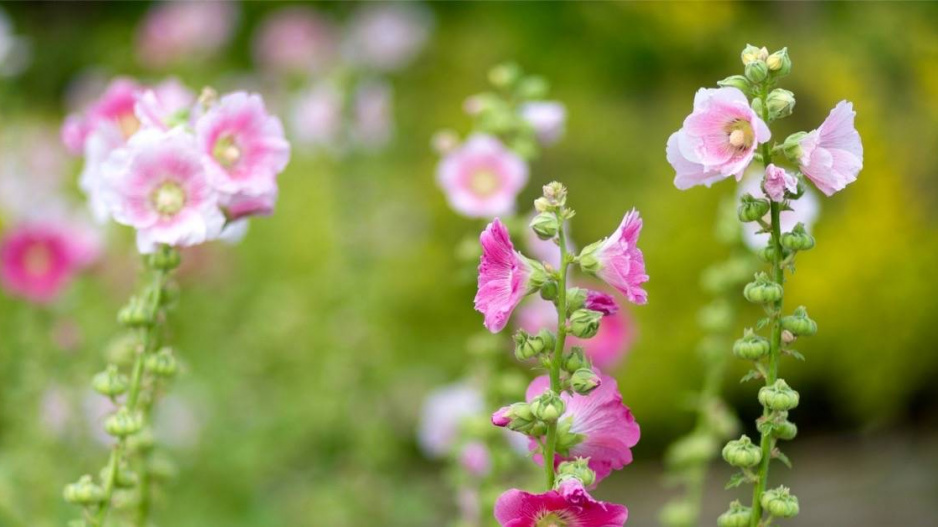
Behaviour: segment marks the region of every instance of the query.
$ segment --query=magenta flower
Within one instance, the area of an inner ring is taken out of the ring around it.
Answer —
[[[195,94],[175,78],[171,78],[150,89],[146,89],[139,97],[134,106],[134,112],[143,127],[152,127],[165,131],[175,125],[188,123],[190,117],[189,113],[196,101]]]
[[[538,101],[526,103],[520,107],[521,117],[531,125],[539,142],[544,145],[552,145],[561,139],[565,131],[566,109],[562,103],[551,101]]]
[[[793,193],[797,191],[797,179],[782,168],[778,167],[773,164],[769,164],[765,169],[765,176],[763,184],[763,188],[766,194],[772,201],[777,202],[783,201],[786,190]]]
[[[495,516],[501,527],[621,527],[626,523],[628,516],[628,509],[621,505],[596,501],[586,494],[585,499],[577,498],[572,501],[556,490],[537,495],[528,493],[517,489],[510,489],[500,496],[495,505]]]
[[[767,126],[751,108],[745,95],[735,87],[714,89],[699,89],[695,97],[693,112],[686,118],[681,129],[670,136],[667,145],[667,158],[677,173],[673,182],[677,188],[682,190],[701,184],[709,187],[713,183],[734,175],[738,181],[753,158],[756,146],[769,140],[771,135]]]
[[[597,483],[615,470],[619,470],[632,461],[631,449],[640,439],[640,429],[628,407],[623,404],[615,379],[601,374],[601,385],[587,396],[565,393],[560,394],[566,406],[565,411],[560,420],[568,419],[572,421],[570,429],[571,433],[582,435],[582,441],[571,447],[565,455],[558,455],[555,459],[555,464],[580,457],[589,459],[588,465],[596,474]],[[529,403],[549,388],[549,378],[544,375],[533,380],[527,390],[526,398]],[[530,439],[529,449],[533,451],[539,448],[537,441]],[[543,464],[543,457],[539,453],[533,457],[539,464]]]
[[[484,326],[493,333],[497,333],[504,328],[512,312],[524,297],[531,292],[532,262],[515,250],[505,227],[497,217],[483,232],[480,237],[483,252],[479,266],[478,289],[474,302],[476,310],[484,314]]]
[[[57,298],[81,269],[93,263],[98,254],[96,246],[87,245],[83,233],[77,232],[67,223],[36,222],[18,225],[10,229],[0,242],[0,285],[10,294],[38,304],[49,304]]]
[[[586,247],[580,255],[580,259],[583,269],[594,274],[619,291],[631,302],[638,304],[647,304],[647,292],[640,286],[650,278],[646,273],[643,254],[637,245],[643,222],[637,210],[633,209],[623,217],[623,221],[610,237]]]
[[[253,44],[254,59],[261,68],[277,73],[306,75],[325,71],[337,59],[338,49],[338,35],[333,23],[312,8],[305,6],[290,6],[276,11],[267,16],[261,24],[256,33]]]
[[[138,28],[137,41],[137,54],[141,63],[152,68],[161,68],[183,62],[192,62],[209,58],[222,48],[232,37],[238,17],[237,3],[224,1],[211,2],[175,0],[156,4],[149,11]]]
[[[595,311],[601,312],[605,316],[613,315],[619,311],[619,307],[612,296],[602,292],[589,290],[586,297],[585,304],[585,308]]]
[[[524,160],[508,149],[495,137],[482,134],[477,134],[472,136],[459,148],[446,155],[437,167],[437,180],[444,192],[450,205],[455,211],[468,217],[487,218],[503,214],[511,214],[514,210],[517,196],[528,181],[528,167]]]
[[[267,113],[260,95],[236,92],[223,97],[202,116],[195,125],[196,141],[205,161],[205,169],[214,187],[225,197],[269,195],[277,189],[276,177],[285,169],[290,157],[290,145],[285,139],[280,119]]]
[[[854,125],[855,112],[852,103],[842,100],[831,112],[819,128],[804,135],[799,142],[800,151],[799,163],[802,173],[816,185],[825,195],[830,196],[846,187],[846,185],[856,180],[857,176],[863,165],[863,148],[859,134]]]
[[[135,134],[126,147],[114,152],[104,167],[105,180],[108,187],[107,198],[115,221],[137,229],[137,246],[142,253],[152,252],[159,243],[177,246],[190,246],[215,238],[220,234],[225,221],[199,151],[192,136],[178,128],[166,133],[149,129]]]

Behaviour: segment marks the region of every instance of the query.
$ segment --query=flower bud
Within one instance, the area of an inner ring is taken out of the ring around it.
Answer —
[[[590,368],[590,363],[585,356],[584,348],[577,346],[573,346],[563,359],[562,367],[567,372],[572,374],[583,368]]]
[[[792,231],[782,234],[780,242],[783,247],[791,251],[804,251],[809,250],[815,246],[815,240],[806,230],[804,224],[799,222]]]
[[[742,338],[735,341],[733,348],[733,352],[736,357],[747,360],[758,360],[770,353],[770,344],[768,340],[756,334],[750,329],[746,329]]]
[[[578,457],[571,461],[565,461],[558,464],[556,473],[558,478],[567,478],[572,477],[581,481],[585,487],[591,487],[595,482],[595,473],[588,465],[588,458]]]
[[[783,290],[782,286],[770,280],[765,273],[757,273],[754,281],[747,284],[744,288],[744,296],[749,302],[764,304],[777,302],[782,299],[783,294]]]
[[[147,265],[152,268],[165,271],[169,271],[178,267],[180,263],[180,256],[178,250],[168,244],[160,244],[153,253],[148,254],[145,259]]]
[[[751,102],[751,108],[761,119],[764,114],[764,103],[761,97],[754,97]]]
[[[762,59],[748,63],[745,67],[745,76],[752,82],[757,84],[763,82],[768,76],[768,68],[766,64]]]
[[[740,439],[731,441],[726,444],[722,451],[722,455],[725,461],[732,466],[742,468],[752,467],[758,465],[762,459],[762,453],[760,447],[752,443],[748,436],[742,435]]]
[[[98,485],[94,483],[91,475],[83,475],[77,482],[67,485],[63,492],[63,496],[66,502],[85,506],[92,505],[102,502],[105,498],[104,490]]]
[[[776,423],[773,428],[773,435],[778,438],[784,440],[791,440],[795,438],[797,434],[797,426],[786,419],[779,423]]]
[[[559,292],[559,287],[557,282],[553,280],[548,280],[540,289],[540,296],[545,300],[552,302],[558,298]]]
[[[575,287],[567,289],[566,295],[567,311],[569,312],[573,312],[582,308],[585,306],[589,291],[582,288]]]
[[[536,417],[533,412],[531,405],[522,401],[500,409],[493,414],[492,418],[492,422],[495,426],[506,427],[511,430],[524,433],[530,433],[536,421]]]
[[[668,449],[665,455],[665,461],[668,466],[680,469],[686,467],[694,466],[709,462],[715,456],[719,446],[716,439],[711,435],[704,433],[693,433],[675,441]]]
[[[570,318],[570,330],[573,335],[580,338],[592,338],[598,332],[601,320],[603,316],[601,312],[584,309],[579,309],[574,311]]]
[[[751,509],[742,505],[738,500],[730,503],[730,508],[718,517],[717,522],[718,527],[750,527]]]
[[[759,48],[748,43],[741,54],[741,58],[743,65],[747,65],[758,60],[764,61],[769,57],[768,50],[764,47]]]
[[[130,450],[136,452],[150,452],[155,446],[155,440],[151,427],[145,427],[139,432],[126,438],[127,445]]]
[[[136,473],[129,469],[125,463],[121,463],[115,472],[115,476],[114,483],[117,488],[134,488],[140,480]],[[104,467],[99,474],[101,481],[106,481],[109,473],[109,467]]]
[[[431,146],[435,152],[441,155],[445,155],[457,149],[459,145],[459,138],[455,131],[447,129],[436,131],[431,139]]]
[[[121,308],[118,314],[118,322],[122,325],[129,327],[138,327],[151,325],[155,318],[155,311],[150,307],[150,303],[146,301],[144,297],[137,296],[133,296],[128,303],[128,304]]]
[[[542,197],[547,206],[547,210],[556,210],[565,206],[567,194],[567,189],[561,183],[554,181],[542,187]],[[538,209],[539,212],[543,212],[543,210]]]
[[[506,63],[494,67],[488,74],[489,81],[495,86],[499,88],[508,88],[515,84],[521,77],[521,71],[518,65],[511,63]]]
[[[748,94],[751,88],[751,84],[745,76],[741,75],[734,75],[717,82],[717,84],[722,87],[728,87],[737,88],[745,94]]]
[[[556,426],[557,436],[556,447],[556,451],[562,455],[567,455],[571,448],[583,442],[587,436],[576,433],[571,430],[573,423],[571,419],[565,419],[558,422]]]
[[[781,318],[781,325],[783,329],[789,331],[795,336],[812,336],[816,334],[817,330],[817,324],[808,316],[805,306],[800,306],[794,311],[793,315],[787,316]]]
[[[518,94],[522,99],[533,100],[537,100],[545,98],[549,90],[549,83],[542,77],[533,75],[523,78],[520,82],[518,88]]]
[[[788,518],[796,516],[799,512],[799,506],[797,497],[791,494],[789,488],[782,486],[777,488],[765,491],[762,495],[760,501],[764,509],[772,516],[782,518]]]
[[[140,431],[143,426],[143,422],[142,417],[138,414],[131,414],[126,407],[122,407],[118,411],[107,418],[104,425],[106,432],[110,435],[117,437],[125,437],[133,435]]]
[[[762,387],[758,393],[758,401],[765,407],[774,411],[788,411],[798,406],[800,397],[798,393],[789,387],[783,379],[779,379],[772,385]]]
[[[538,419],[547,423],[551,423],[556,422],[565,411],[565,404],[561,398],[552,391],[548,390],[531,403],[531,410]]]
[[[530,224],[531,228],[541,240],[550,240],[557,236],[560,228],[560,222],[556,214],[549,212],[542,212],[534,216]]]
[[[109,398],[113,398],[127,392],[129,382],[126,376],[119,373],[117,366],[112,364],[107,367],[106,370],[95,375],[92,382],[92,386],[95,391]]]
[[[575,371],[570,379],[570,384],[574,392],[580,395],[587,395],[601,385],[601,378],[591,369],[582,368]]]
[[[769,118],[772,120],[780,119],[791,115],[795,104],[794,94],[788,90],[779,88],[773,90],[766,98],[765,104],[769,112]]]
[[[679,499],[667,503],[662,509],[659,516],[660,523],[665,527],[694,527],[697,514],[697,508],[691,503],[683,499]]]
[[[787,51],[787,47],[770,54],[765,60],[769,71],[774,75],[778,77],[786,76],[791,72],[792,64]]]
[[[801,141],[807,136],[807,132],[797,132],[787,137],[782,146],[785,155],[787,159],[795,163],[799,162],[802,155]]]
[[[157,352],[146,357],[145,362],[145,368],[153,374],[162,377],[172,377],[177,372],[177,363],[171,348],[165,347]]]
[[[768,201],[764,199],[758,199],[747,193],[742,196],[740,204],[737,210],[739,220],[742,222],[753,222],[761,219],[770,211],[770,205]]]
[[[770,241],[766,247],[759,251],[759,255],[762,260],[768,263],[774,262],[775,254],[775,249],[774,244]],[[781,257],[783,259],[787,258],[792,252],[783,247]]]

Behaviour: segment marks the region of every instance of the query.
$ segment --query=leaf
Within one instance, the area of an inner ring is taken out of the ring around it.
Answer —
[[[762,373],[756,370],[750,370],[746,375],[741,378],[740,383],[744,383],[754,379],[758,379],[763,377]]]
[[[738,487],[748,479],[746,475],[740,472],[733,475],[725,487],[725,490],[727,490]]]
[[[805,361],[806,359],[801,353],[795,350],[784,350],[785,353],[790,356],[796,359],[801,361]]]
[[[756,324],[756,330],[760,330],[767,326],[770,321],[770,317],[764,317],[760,319],[759,319]]]
[[[779,450],[775,449],[772,456],[780,461],[790,469],[792,468],[792,464],[789,458]]]

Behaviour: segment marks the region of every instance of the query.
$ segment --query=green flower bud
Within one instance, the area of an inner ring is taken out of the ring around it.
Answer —
[[[730,508],[718,517],[717,522],[718,527],[750,527],[751,509],[742,505],[738,500],[730,503]]]
[[[118,321],[121,325],[129,327],[135,327],[148,326],[152,324],[155,318],[155,312],[142,297],[134,296],[130,300],[118,313]]]
[[[742,91],[743,93],[748,94],[752,86],[748,79],[742,75],[734,75],[717,82],[718,85],[722,87],[729,87],[736,88]]]
[[[95,375],[92,382],[92,386],[94,390],[103,395],[112,398],[121,395],[127,391],[129,382],[127,377],[119,373],[117,366],[112,364],[107,367],[106,370]]]
[[[704,433],[693,433],[677,440],[669,447],[665,454],[665,462],[668,466],[679,469],[703,464],[708,462],[714,458],[719,448],[717,440],[711,435]]]
[[[533,158],[538,153],[539,149],[534,136],[522,136],[520,135],[512,140],[509,145],[511,150],[524,159],[529,160]]]
[[[745,66],[745,76],[753,83],[757,84],[763,82],[768,76],[768,68],[766,64],[763,60],[757,60],[752,62],[751,62]]]
[[[790,518],[796,516],[799,512],[799,506],[797,497],[791,494],[789,488],[782,486],[777,488],[765,491],[762,495],[760,501],[764,509],[772,516],[782,518]]]
[[[770,344],[768,340],[756,334],[750,329],[746,329],[742,338],[735,341],[733,348],[733,352],[736,357],[746,360],[758,360],[769,354],[770,348]]]
[[[575,287],[567,289],[566,295],[567,311],[569,312],[573,312],[582,308],[585,304],[588,292],[586,289]]]
[[[770,54],[765,60],[769,71],[775,76],[780,77],[788,75],[791,72],[792,64],[787,51],[787,47]]]
[[[540,289],[540,296],[545,300],[552,302],[558,298],[559,294],[559,287],[557,282],[552,280],[548,280]]]
[[[764,103],[761,97],[754,97],[751,102],[751,108],[761,119],[764,114],[763,109],[764,111]]]
[[[98,485],[94,483],[91,475],[84,475],[75,483],[70,484],[66,486],[63,492],[63,496],[66,502],[85,506],[92,505],[102,502],[105,498],[104,490]]]
[[[778,438],[784,440],[791,440],[795,438],[797,434],[797,426],[786,419],[779,423],[774,424],[773,431],[773,435]]]
[[[577,258],[580,267],[583,272],[595,275],[602,269],[602,265],[599,260],[595,255],[602,245],[603,241],[598,241],[583,248]]]
[[[762,219],[770,210],[770,205],[768,200],[755,198],[749,193],[742,195],[740,204],[737,210],[738,217],[741,222],[753,222]]]
[[[791,251],[804,251],[809,250],[815,246],[815,240],[806,230],[803,223],[799,222],[792,231],[782,234],[780,242],[783,247]]]
[[[125,437],[133,435],[140,431],[143,426],[142,416],[138,414],[131,414],[126,407],[122,407],[105,421],[105,429],[108,434],[117,437]]]
[[[587,309],[579,309],[574,311],[570,318],[570,330],[573,335],[580,338],[592,338],[598,332],[603,314],[600,312]]]
[[[561,398],[552,391],[548,390],[531,403],[531,409],[535,417],[546,423],[551,423],[556,422],[565,411],[565,404]]]
[[[529,226],[541,240],[550,240],[557,236],[560,228],[560,222],[556,214],[549,212],[542,212],[534,216]]]
[[[782,299],[783,294],[783,290],[782,286],[770,280],[765,273],[756,273],[754,281],[747,284],[744,288],[744,296],[749,302],[764,304],[777,302]]]
[[[522,99],[537,100],[545,98],[549,90],[549,84],[543,77],[531,75],[522,79],[518,87],[518,94]]]
[[[121,463],[115,473],[114,483],[117,488],[133,488],[138,484],[139,478],[136,473],[129,469],[125,463]],[[105,467],[100,472],[100,478],[103,482],[107,480],[109,473],[109,467]]]
[[[722,455],[725,461],[734,467],[745,468],[752,467],[758,465],[762,459],[762,453],[760,447],[752,443],[748,436],[744,435],[739,438],[741,439],[731,441],[726,444],[722,451]]]
[[[798,406],[800,397],[798,393],[789,387],[783,379],[779,379],[772,385],[762,387],[758,393],[758,401],[765,407],[774,411],[788,411]]]
[[[152,450],[155,445],[155,440],[152,431],[149,427],[145,427],[139,432],[126,438],[126,440],[129,450],[137,452],[147,452]]]
[[[542,197],[555,209],[564,207],[566,203],[567,193],[566,187],[561,183],[554,181],[542,187]]]
[[[585,356],[584,348],[577,346],[573,346],[570,351],[563,359],[562,367],[567,372],[571,374],[583,368],[590,368],[590,361]]]
[[[494,67],[488,74],[489,81],[495,86],[499,88],[508,88],[515,84],[520,78],[522,73],[520,67],[513,63],[506,63]]]
[[[772,91],[767,97],[765,103],[768,109],[770,120],[780,119],[791,115],[795,104],[794,94],[790,91],[779,88]]]
[[[795,336],[812,336],[816,334],[817,330],[817,324],[808,315],[805,306],[800,306],[794,311],[793,315],[787,316],[781,318],[781,325],[783,329],[789,331]]]
[[[748,43],[741,54],[741,59],[744,66],[756,61],[764,61],[769,57],[768,50],[764,47],[759,48]]]
[[[797,132],[787,137],[782,146],[785,155],[787,159],[794,163],[799,163],[802,156],[802,149],[800,145],[801,142],[807,134],[806,132]]]
[[[575,433],[571,431],[572,425],[572,419],[567,418],[558,422],[556,427],[557,433],[557,452],[563,455],[568,455],[570,449],[574,446],[581,443],[585,439],[585,435]]]
[[[178,250],[171,246],[163,244],[158,246],[153,253],[146,255],[145,260],[146,264],[151,268],[160,270],[169,271],[178,267],[180,263],[180,256]]]
[[[768,245],[759,252],[760,258],[764,261],[770,263],[774,262],[775,250],[774,244],[770,241]],[[792,252],[782,247],[782,259],[787,258]]]
[[[174,356],[171,348],[165,347],[157,352],[146,357],[145,362],[145,368],[153,374],[162,377],[170,377],[174,376],[177,370],[177,362]]]
[[[698,511],[694,504],[682,499],[678,499],[667,503],[662,509],[659,516],[660,523],[665,527],[694,527]]]
[[[558,483],[561,478],[575,478],[580,480],[584,486],[589,487],[595,483],[595,472],[589,468],[587,458],[578,457],[571,461],[565,461],[560,463],[557,467],[557,475]]]
[[[529,284],[529,289],[526,294],[533,293],[538,290],[551,280],[551,279],[544,266],[544,265],[537,261],[522,257],[530,267]]]
[[[582,368],[574,372],[570,379],[570,385],[574,392],[580,395],[587,395],[601,385],[601,378],[591,369]]]

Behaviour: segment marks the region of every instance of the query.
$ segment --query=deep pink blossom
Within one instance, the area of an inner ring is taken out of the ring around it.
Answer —
[[[769,164],[765,169],[765,176],[763,184],[763,188],[766,194],[772,201],[779,202],[783,201],[786,190],[792,193],[797,192],[797,179],[783,168],[778,167],[773,164]]]
[[[618,312],[619,307],[612,296],[602,292],[589,290],[587,294],[584,307],[591,310],[601,312],[605,316],[613,315]]]
[[[544,145],[552,145],[561,139],[565,131],[566,109],[562,103],[554,101],[536,101],[523,104],[520,109],[521,117],[531,125],[539,142]]]
[[[264,19],[256,32],[253,44],[253,52],[256,63],[263,69],[282,74],[298,74],[307,75],[325,71],[336,60],[338,53],[338,31],[332,22],[314,9],[307,6],[289,6],[273,12]]]
[[[174,0],[155,4],[149,11],[138,30],[137,39],[137,55],[142,64],[152,68],[162,68],[178,63],[203,60],[212,56],[228,43],[233,34],[238,17],[237,3],[224,1],[196,1]]]
[[[854,124],[855,113],[852,103],[842,100],[831,112],[819,128],[808,133],[799,141],[800,152],[799,163],[802,173],[816,185],[825,195],[830,196],[844,188],[855,180],[863,165],[863,145]]]
[[[681,129],[670,136],[667,145],[667,158],[677,173],[673,182],[678,189],[686,189],[696,185],[709,185],[733,175],[739,180],[752,159],[757,145],[768,141],[771,135],[767,126],[751,108],[745,95],[739,89],[726,87],[717,89],[699,89],[695,97],[693,112],[685,120]]]
[[[524,160],[507,148],[495,137],[482,134],[472,136],[459,148],[447,154],[441,161],[437,169],[437,181],[443,190],[452,208],[459,213],[468,217],[487,218],[514,212],[517,196],[528,181],[528,167]]]
[[[638,304],[647,304],[647,292],[640,286],[650,278],[646,273],[643,254],[637,245],[643,222],[637,210],[633,209],[623,217],[619,226],[611,236],[584,249],[580,260],[584,262],[584,267],[626,296],[629,301]]]
[[[57,298],[81,269],[93,263],[97,256],[97,247],[88,245],[83,232],[77,232],[69,223],[53,222],[34,222],[21,224],[10,229],[0,241],[0,285],[10,294],[39,304],[48,304]]]
[[[495,506],[495,516],[501,527],[621,527],[626,523],[628,516],[628,509],[621,505],[596,501],[591,498],[571,501],[558,491],[554,490],[541,494],[532,494],[516,489],[510,489],[499,497]]]
[[[480,237],[483,252],[478,270],[478,290],[474,301],[476,310],[484,314],[484,326],[495,334],[504,328],[512,312],[526,295],[530,293],[531,280],[533,265],[528,259],[515,250],[506,228],[497,217],[483,232]]]
[[[555,456],[555,464],[580,457],[589,459],[588,465],[596,474],[597,482],[609,475],[614,470],[619,470],[632,461],[631,449],[640,439],[640,429],[628,407],[623,404],[615,379],[605,375],[600,375],[602,384],[587,396],[565,393],[560,394],[566,406],[560,420],[568,419],[572,420],[570,432],[582,435],[582,441],[572,447],[566,455]],[[542,376],[533,380],[529,386],[526,396],[529,403],[550,387],[548,376]],[[538,443],[532,438],[528,447],[533,451],[539,448]],[[543,458],[539,453],[534,459],[539,463],[543,464]]]

